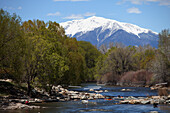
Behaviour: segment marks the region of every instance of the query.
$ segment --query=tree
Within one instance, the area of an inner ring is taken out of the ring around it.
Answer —
[[[100,52],[104,54],[107,53],[107,45],[106,44],[102,44],[99,48]]]
[[[115,44],[115,46],[111,47],[106,54],[101,56],[103,57],[99,57],[98,62],[97,60],[96,71],[96,76],[98,79],[98,81],[100,77],[102,81],[102,78],[111,78],[108,80],[110,80],[115,84],[117,83],[119,79],[123,76],[124,73],[131,71],[136,71],[142,69],[143,69],[147,70],[150,65],[151,61],[155,58],[155,50],[151,47],[149,46],[137,48],[138,47],[130,46],[126,47],[121,45],[121,43],[119,47],[119,44]]]
[[[20,17],[15,14],[11,15],[7,12],[1,9],[0,12],[0,71],[1,72],[0,75],[3,79],[4,77],[4,75],[10,75],[10,78],[19,82],[21,81],[22,77],[22,66],[23,68],[22,62],[22,58],[23,54],[22,54],[24,50],[24,43],[25,43],[23,39],[23,33],[21,29],[20,30],[20,25],[21,21]]]
[[[47,47],[46,49],[46,53],[45,51],[43,55],[42,53],[42,59],[40,67],[40,76],[38,76],[38,82],[39,80],[43,88],[45,88],[48,92],[49,90],[49,94],[51,94],[52,86],[54,85],[58,85],[61,81],[62,76],[64,76],[64,72],[68,70],[69,69],[67,65],[66,66],[65,61],[63,57],[59,55],[57,49],[53,47],[56,47],[51,44],[50,44],[45,46]]]
[[[109,67],[110,67],[112,72],[114,72],[114,73],[119,75],[123,74],[123,73],[128,71],[133,70],[133,64],[132,66],[133,62],[132,57],[131,57],[134,53],[133,49],[132,51],[127,47],[125,48],[118,48],[111,52],[109,56],[108,55],[108,60],[111,61]]]
[[[83,82],[85,77],[85,67],[86,69],[85,65],[85,61],[84,58],[80,53],[74,52],[69,52],[68,59],[69,57],[69,70],[68,75],[69,75],[68,79],[69,81],[68,83],[75,85],[79,84]]]
[[[63,40],[62,42],[62,37],[66,35],[63,34],[63,29],[56,22],[52,23],[54,22],[45,23],[44,21],[36,20],[33,21],[29,20],[30,21],[25,21],[22,26],[22,30],[23,29],[25,33],[26,47],[24,59],[25,76],[28,87],[28,95],[31,95],[31,88],[33,84],[37,85],[34,81],[37,77],[40,84],[51,93],[51,89],[53,85],[57,85],[58,84],[60,79],[63,75],[63,74],[68,68],[65,63],[65,54],[63,51],[62,46]],[[43,81],[46,80],[45,82]]]
[[[97,59],[101,54],[97,49],[98,48],[96,48],[89,42],[83,41],[79,41],[79,45],[84,51],[83,56],[84,56],[87,69],[87,72],[86,81],[93,81],[94,79],[95,72],[94,70],[96,69],[94,69],[96,65]]]
[[[152,61],[153,60],[155,59],[155,55],[156,51],[154,48],[148,46],[147,48],[145,47],[136,48],[136,51],[132,57],[133,57],[134,63],[134,69],[137,70],[145,69],[148,70],[148,68],[149,68]]]
[[[158,52],[157,52],[155,60],[152,62],[152,66],[151,66],[150,70],[156,74],[155,79],[156,81],[161,82],[166,82],[170,83],[170,35],[169,30],[163,30],[159,35],[159,39]]]
[[[67,53],[66,57],[68,58],[67,62],[69,67],[69,69],[65,74],[63,78],[63,81],[64,83],[70,85],[68,84],[72,84],[74,85],[79,84],[84,81],[85,78],[86,68],[84,53],[84,52],[80,46],[79,47],[78,41],[74,38],[69,38],[65,40],[64,44],[67,49]]]

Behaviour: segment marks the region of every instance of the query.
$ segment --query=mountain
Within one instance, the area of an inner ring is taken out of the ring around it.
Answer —
[[[93,45],[97,45],[97,47],[101,46],[103,44],[107,44],[111,42],[118,42],[128,46],[128,45],[139,46],[139,45],[143,46],[149,44],[152,46],[157,48],[158,42],[158,33],[152,31],[147,29],[142,28],[138,26],[132,24],[120,22],[113,20],[100,17],[93,16],[86,19],[76,20],[69,21],[61,23],[59,24],[65,29],[66,35],[70,36],[71,37],[76,37],[80,42],[80,40],[87,41],[91,42]]]

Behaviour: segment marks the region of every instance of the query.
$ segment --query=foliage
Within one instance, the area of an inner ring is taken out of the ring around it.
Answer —
[[[153,48],[149,46],[142,47],[138,47],[130,46],[126,47],[121,44],[115,43],[117,44],[111,44],[114,45],[109,47],[111,47],[103,56],[99,57],[96,67],[96,75],[100,75],[99,76],[99,78],[96,76],[97,78],[95,79],[101,82],[102,82],[102,80],[109,82],[113,81],[112,82],[112,84],[118,84],[116,83],[120,80],[124,73],[131,71],[135,71],[143,69],[148,70],[149,66],[151,65],[151,61],[155,58],[155,54],[156,50]],[[106,79],[108,80],[103,80]],[[130,74],[129,76],[131,76]]]
[[[155,60],[152,61],[152,66],[151,64],[150,70],[155,73],[155,81],[158,82],[168,82],[169,85],[170,83],[170,35],[169,30],[163,30],[159,35],[159,46],[158,51],[157,51]]]
[[[50,93],[53,85],[62,84],[68,85],[72,84],[74,85],[79,84],[86,81],[94,80],[94,69],[96,62],[97,57],[101,54],[93,45],[88,42],[78,41],[74,38],[70,38],[65,35],[64,29],[58,23],[50,21],[46,23],[40,20],[31,20],[25,21],[21,23],[21,19],[16,14],[10,15],[6,12],[1,9],[0,14],[0,54],[0,72],[1,78],[9,78],[3,75],[10,75],[14,81],[25,82],[27,83],[27,94],[31,96],[31,91],[33,87],[40,87],[46,89]]]
[[[85,63],[87,68],[87,74],[88,76],[86,77],[86,81],[93,81],[94,79],[94,73],[95,75],[94,71],[98,57],[101,55],[103,55],[97,50],[98,49],[89,42],[81,41],[79,41],[79,45],[83,50],[83,54],[85,59]]]
[[[147,85],[151,85],[152,83],[152,81],[153,73],[149,72],[145,70],[140,70],[136,71],[131,71],[124,73],[120,80],[120,83],[118,84],[123,85],[131,85],[135,86],[140,85],[144,86]]]
[[[102,83],[112,82],[114,85],[118,82],[124,74],[130,71],[135,71],[143,69],[151,71],[156,74],[155,80],[162,82],[170,82],[170,69],[170,64],[169,57],[170,59],[169,44],[170,46],[169,37],[170,37],[169,30],[163,30],[159,35],[159,48],[157,49],[153,48],[149,46],[142,47],[138,47],[130,46],[126,47],[121,44],[115,43],[110,43],[109,50],[106,45],[102,45],[99,50],[89,42],[82,41],[78,41],[74,38],[67,37],[64,30],[58,23],[50,21],[46,23],[40,20],[29,20],[21,23],[20,17],[15,14],[11,15],[7,12],[1,9],[0,12],[0,78],[11,78],[18,83],[27,83],[27,94],[31,96],[31,91],[33,87],[40,87],[46,89],[50,93],[53,85],[61,84],[68,85],[76,85],[85,82],[92,81],[96,80]],[[128,78],[132,78],[132,73],[123,78]]]
[[[10,15],[9,14],[9,13],[1,9],[0,12],[0,77],[2,78],[9,77],[7,78],[12,78],[17,81],[20,82],[22,78],[22,67],[23,67],[22,63],[23,51],[24,43],[25,43],[23,39],[22,40],[23,33],[20,29],[20,25],[21,21],[20,16],[19,18],[16,14]]]

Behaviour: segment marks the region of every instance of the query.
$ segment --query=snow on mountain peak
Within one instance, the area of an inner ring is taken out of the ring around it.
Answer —
[[[138,34],[142,33],[146,33],[151,32],[156,34],[158,33],[152,32],[153,31],[147,29],[141,28],[138,26],[132,24],[120,22],[116,21],[117,20],[106,19],[102,17],[99,17],[94,16],[87,18],[87,19],[75,20],[64,22],[59,24],[64,27],[65,30],[67,35],[73,36],[77,33],[82,32],[82,34],[87,33],[85,32],[91,31],[97,28],[101,27],[103,31],[107,29],[111,30],[112,33],[117,31],[118,30],[124,30],[129,33],[135,34],[136,35],[140,38]]]

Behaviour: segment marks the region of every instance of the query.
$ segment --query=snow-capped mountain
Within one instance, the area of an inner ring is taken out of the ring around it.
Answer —
[[[107,44],[111,42],[120,42],[128,46],[129,45],[134,45],[136,46],[143,45],[141,46],[149,44],[154,47],[157,47],[158,41],[158,33],[152,31],[147,29],[142,28],[138,26],[132,24],[120,22],[114,20],[108,19],[102,18],[104,17],[98,17],[95,16],[85,19],[69,21],[61,23],[59,24],[64,27],[66,34],[67,35],[71,37],[76,37],[78,41],[79,40],[82,40],[91,42],[93,45],[97,45],[98,47],[101,45],[106,43]]]

